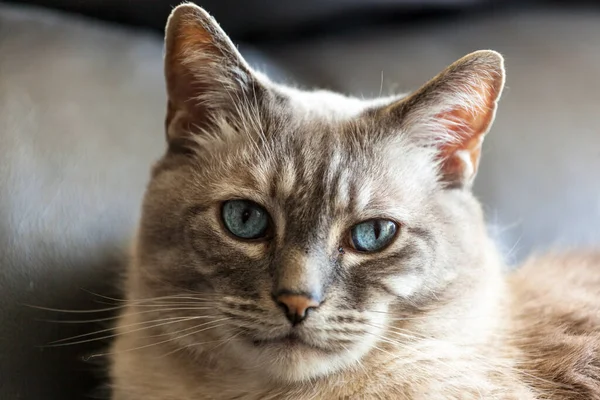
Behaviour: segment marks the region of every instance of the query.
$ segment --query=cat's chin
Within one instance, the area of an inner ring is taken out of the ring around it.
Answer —
[[[360,342],[343,348],[324,345],[315,345],[292,335],[277,339],[257,341],[249,340],[238,341],[231,349],[247,368],[257,370],[261,374],[272,380],[288,382],[300,382],[333,374],[340,371],[358,365],[359,361],[372,347],[370,343]]]

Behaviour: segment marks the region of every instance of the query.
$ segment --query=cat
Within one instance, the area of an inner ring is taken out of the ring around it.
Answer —
[[[174,8],[166,28],[165,74],[168,98],[166,121],[167,153],[154,165],[142,208],[142,216],[125,282],[127,301],[117,326],[117,338],[110,351],[113,400],[291,399],[600,399],[600,252],[559,253],[532,259],[515,272],[507,273],[486,228],[482,208],[470,190],[478,168],[483,139],[492,124],[505,81],[503,57],[495,51],[477,51],[458,60],[414,93],[365,101],[325,91],[304,91],[275,83],[251,68],[213,18],[196,5],[184,4]]]

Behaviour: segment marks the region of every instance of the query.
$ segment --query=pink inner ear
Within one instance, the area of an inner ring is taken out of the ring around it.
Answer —
[[[174,26],[173,31],[168,38],[169,42],[168,51],[165,58],[165,68],[170,100],[175,102],[179,106],[186,104],[190,98],[195,97],[197,91],[202,89],[203,82],[198,80],[195,73],[199,63],[200,67],[209,60],[220,58],[220,53],[208,31],[199,23],[187,17]]]
[[[231,94],[227,91],[236,86],[230,75],[231,67],[244,64],[233,45],[211,17],[195,5],[186,4],[177,7],[171,16],[167,27],[165,65],[165,70],[168,98],[166,122],[168,140],[188,138],[192,131],[196,133],[214,124],[213,117],[228,106]]]
[[[490,85],[482,85],[477,91],[476,98],[483,101],[478,104],[473,104],[474,108],[467,108],[460,106],[436,115],[436,120],[442,123],[446,130],[455,140],[443,140],[439,155],[442,160],[442,171],[446,180],[454,182],[465,182],[471,180],[474,176],[478,167],[483,140],[494,118],[497,94],[497,90]]]

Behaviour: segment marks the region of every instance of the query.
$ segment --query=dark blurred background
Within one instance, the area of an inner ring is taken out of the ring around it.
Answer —
[[[430,22],[440,18],[472,17],[480,13],[487,13],[516,7],[523,8],[546,6],[561,7],[568,9],[577,6],[598,6],[598,0],[393,0],[307,0],[297,1],[281,0],[210,0],[195,2],[210,11],[232,38],[244,41],[270,41],[303,39],[308,35],[312,37],[323,33],[346,31],[384,24],[398,25]],[[158,32],[163,32],[166,17],[172,8],[182,2],[169,0],[10,0],[9,2],[48,7],[111,22],[154,30]]]
[[[31,0],[27,1],[0,1],[0,400],[63,400],[91,398],[103,380],[103,357],[90,364],[88,355],[104,351],[104,340],[57,348],[47,347],[50,342],[105,328],[106,324],[65,322],[111,317],[115,312],[95,312],[79,315],[33,309],[30,305],[72,310],[105,309],[107,300],[95,294],[120,297],[116,280],[124,266],[128,247],[137,222],[140,203],[151,165],[164,150],[163,126],[165,98],[162,70],[162,31],[174,0]],[[505,54],[508,80],[494,127],[486,140],[475,193],[482,201],[490,226],[509,265],[516,265],[530,254],[550,248],[599,245],[600,241],[600,95],[600,1],[400,0],[213,0],[196,2],[215,16],[251,64],[278,80],[306,87],[323,87],[365,97],[413,90],[453,61],[474,50],[492,48]]]

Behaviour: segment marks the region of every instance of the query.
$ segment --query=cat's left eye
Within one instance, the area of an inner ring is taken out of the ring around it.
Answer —
[[[375,252],[381,250],[390,244],[396,235],[398,228],[397,224],[391,220],[381,219],[373,219],[365,221],[354,226],[351,230],[350,234],[351,244],[354,249],[361,252]]]

